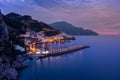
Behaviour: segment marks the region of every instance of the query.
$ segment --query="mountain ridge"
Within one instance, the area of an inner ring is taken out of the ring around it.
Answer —
[[[94,31],[87,29],[81,28],[83,27],[80,28],[73,25],[69,23],[64,21],[59,21],[61,22],[57,22],[50,24],[49,25],[56,29],[60,30],[70,35],[97,35],[99,34]]]

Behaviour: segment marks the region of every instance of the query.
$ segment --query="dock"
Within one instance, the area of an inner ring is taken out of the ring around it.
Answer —
[[[89,48],[89,46],[79,45],[81,46],[76,46],[64,48],[56,49],[51,50],[47,51],[50,53],[44,54],[30,54],[34,57],[41,58],[44,58],[52,56],[57,56],[70,53],[75,51],[80,50],[87,48]]]

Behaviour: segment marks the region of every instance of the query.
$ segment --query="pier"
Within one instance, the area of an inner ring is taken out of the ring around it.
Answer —
[[[33,54],[30,54],[34,57],[41,58],[44,58],[52,56],[56,56],[66,54],[79,50],[87,48],[89,48],[89,46],[79,45],[81,46],[76,46],[64,48],[56,49],[48,50],[37,53],[39,52],[37,52]]]

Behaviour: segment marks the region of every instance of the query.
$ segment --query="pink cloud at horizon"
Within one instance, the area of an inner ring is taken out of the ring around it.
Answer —
[[[120,32],[98,32],[99,34],[104,35],[119,35],[120,33]]]

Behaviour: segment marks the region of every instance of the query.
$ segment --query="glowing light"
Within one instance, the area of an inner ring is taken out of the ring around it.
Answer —
[[[59,37],[51,37],[47,39],[42,39],[42,42],[48,43],[52,43],[52,42],[56,41],[60,42],[61,38]]]
[[[50,52],[48,51],[43,51],[42,54],[48,54]]]
[[[41,52],[40,51],[36,51],[36,54],[41,54]]]
[[[46,52],[44,51],[41,53],[46,54]]]
[[[35,45],[36,43],[35,42],[31,43]]]
[[[36,54],[41,54],[40,50],[38,49],[37,48]]]
[[[29,53],[30,54],[32,54],[31,50]]]
[[[46,51],[46,54],[50,53],[48,52],[50,51]]]
[[[30,48],[30,51],[36,51],[36,48]]]

